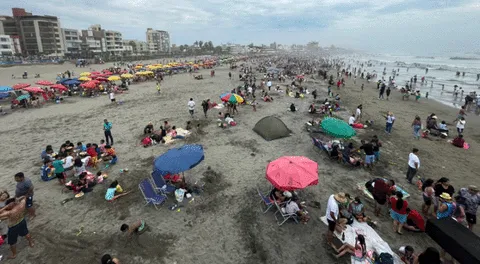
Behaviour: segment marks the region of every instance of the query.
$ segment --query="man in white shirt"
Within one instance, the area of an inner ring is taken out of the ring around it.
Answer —
[[[420,165],[420,161],[417,155],[418,155],[419,150],[415,148],[411,151],[413,152],[409,154],[408,167],[408,168],[406,176],[407,179],[410,184],[414,184],[413,183],[412,181],[418,170]]]
[[[349,117],[349,119],[348,123],[351,127],[355,122],[355,116],[353,113],[353,115]]]
[[[109,97],[112,103],[116,101],[115,99],[113,90],[109,93]]]
[[[195,101],[194,103],[193,98],[190,98],[189,102],[187,103],[189,112],[192,118],[193,118],[195,106]]]
[[[346,198],[344,193],[337,193],[339,194],[332,195],[329,197],[327,205],[326,213],[326,217],[328,224],[327,241],[332,247],[333,245],[333,236],[338,219],[339,209],[338,203],[344,203],[346,202]]]
[[[355,119],[358,121],[360,121],[361,117],[362,109],[363,108],[362,105],[359,105],[356,110]]]

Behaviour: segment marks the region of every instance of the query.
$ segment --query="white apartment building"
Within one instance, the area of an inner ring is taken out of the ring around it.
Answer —
[[[62,28],[62,32],[65,50],[65,55],[79,55],[81,52],[81,46],[82,42],[81,38],[81,34],[79,30],[73,29]]]
[[[120,32],[111,30],[105,30],[105,36],[106,50],[112,54],[118,55],[122,53],[124,51],[122,34]]]
[[[155,53],[169,53],[171,50],[169,33],[167,31],[155,30],[151,28],[148,28],[146,34],[146,38],[149,48],[150,52]]]
[[[0,35],[0,56],[10,56],[15,54],[15,49],[13,40],[10,36],[6,35]]]

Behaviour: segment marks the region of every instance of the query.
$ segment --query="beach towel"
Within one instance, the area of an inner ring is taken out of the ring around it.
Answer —
[[[185,137],[191,134],[191,132],[182,128],[176,128],[177,134],[177,136],[181,136]]]
[[[379,236],[375,230],[366,223],[361,223],[355,220],[352,224],[346,226],[346,230],[343,232],[345,236],[345,240],[344,242],[354,246],[357,234],[361,234],[364,235],[367,248],[367,252],[370,251],[374,251],[378,253],[389,253],[394,257],[395,263],[402,263],[402,262],[399,256],[393,252],[387,242],[386,242]],[[351,264],[358,264],[373,263],[368,258],[364,260],[359,260],[351,256]],[[326,218],[326,215],[320,218],[324,224],[328,225]],[[341,240],[342,238],[342,234],[338,234],[335,232],[335,236]]]
[[[165,142],[165,144],[170,144],[176,141],[174,140],[176,139],[172,139],[172,137],[168,135],[163,138],[163,139]]]
[[[365,185],[366,184],[362,182],[357,184],[357,188],[362,191],[363,191],[364,194],[371,199],[373,199],[373,197],[371,193],[366,189]],[[405,199],[409,197],[410,196],[409,193],[404,190],[404,189],[397,185],[395,185],[397,191],[398,191],[402,192],[403,196]]]

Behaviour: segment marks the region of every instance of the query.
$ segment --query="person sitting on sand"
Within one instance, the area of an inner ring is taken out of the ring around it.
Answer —
[[[315,114],[317,111],[314,104],[312,103],[309,107],[308,112],[312,114]]]
[[[116,163],[118,160],[115,149],[111,146],[110,145],[106,145],[105,148],[106,151],[103,157],[103,160],[106,161],[110,161],[111,164],[116,164]]]
[[[452,145],[457,146],[455,147],[463,148],[465,143],[465,140],[463,139],[463,135],[461,134],[459,135],[451,141]]]
[[[120,264],[120,263],[119,259],[115,258],[108,254],[106,254],[102,256],[101,260],[101,264]]]
[[[120,230],[123,232],[127,232],[127,237],[130,239],[134,237],[132,236],[136,234],[139,235],[146,231],[147,227],[146,222],[143,220],[139,220],[134,223],[130,225],[124,223],[123,225],[122,223]]]
[[[291,103],[290,107],[290,111],[292,112],[296,112],[296,108],[294,104],[295,103]]]
[[[119,185],[117,180],[116,180],[112,182],[106,192],[105,196],[105,200],[109,201],[113,201],[117,199],[130,193],[131,192],[124,192],[121,186]]]
[[[187,121],[186,124],[186,128],[185,129],[189,131],[193,128],[192,127],[191,121]]]
[[[92,167],[95,168],[96,168],[98,160],[98,154],[96,148],[99,147],[95,144],[88,143],[87,146],[87,153],[90,157],[89,163],[87,165]]]
[[[265,93],[264,97],[263,98],[264,102],[273,102],[273,98],[272,97],[267,94],[269,93]]]
[[[153,132],[154,130],[154,128],[152,122],[150,122],[145,126],[144,130],[144,134],[149,134]]]
[[[359,259],[363,260],[366,256],[367,254],[367,250],[365,241],[365,237],[360,234],[356,236],[355,242],[355,246],[346,243],[344,244],[339,248],[335,248],[337,252],[336,258],[339,258],[348,253],[349,254],[353,255],[355,259]]]
[[[416,257],[414,254],[414,248],[408,245],[406,246],[404,246],[400,247],[399,251],[401,260],[406,264],[414,264],[415,262]]]
[[[425,221],[419,212],[413,209],[408,208],[406,209],[407,215],[407,220],[404,225],[403,227],[408,230],[418,232],[424,232],[425,230]]]
[[[368,221],[368,217],[365,214],[365,208],[363,203],[361,202],[360,197],[355,197],[353,201],[349,204],[348,209],[348,210],[358,222],[364,222]]]
[[[164,121],[164,123],[163,128],[168,132],[171,128],[170,123],[169,125],[168,121]]]
[[[80,157],[77,157],[74,162],[74,175],[77,177],[81,174],[87,171],[85,167],[86,165],[82,160]]]
[[[292,197],[292,193],[289,192],[285,193],[289,196],[286,196],[287,200],[285,203],[285,213],[290,215],[295,214],[299,217],[302,223],[305,224],[310,220],[310,218],[306,211],[304,210],[304,206],[298,202],[298,197]]]

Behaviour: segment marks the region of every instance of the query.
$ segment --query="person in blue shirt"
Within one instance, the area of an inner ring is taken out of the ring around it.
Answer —
[[[82,144],[82,142],[78,142],[77,145],[76,149],[80,152],[86,152],[87,149],[85,145]]]
[[[111,133],[112,124],[110,121],[109,123],[107,119],[104,119],[104,122],[103,127],[105,136],[106,144],[109,145],[113,145],[114,141]]]
[[[51,161],[49,158],[45,158],[47,159],[44,159],[44,164],[41,168],[41,179],[44,181],[49,181],[55,178],[55,176],[52,170],[51,165]]]

